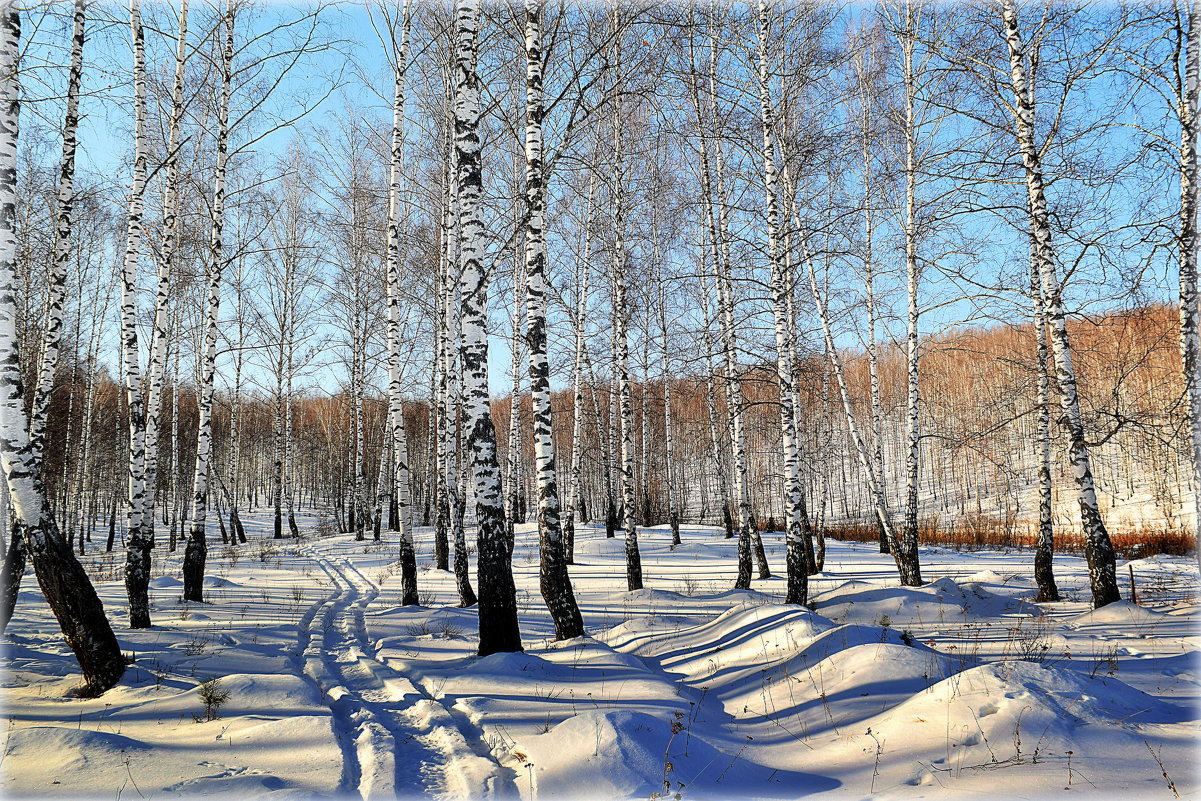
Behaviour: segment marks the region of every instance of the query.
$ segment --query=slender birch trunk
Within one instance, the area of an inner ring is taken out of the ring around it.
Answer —
[[[221,66],[221,90],[218,109],[216,143],[217,157],[210,214],[210,239],[207,257],[207,303],[198,405],[199,413],[193,493],[193,508],[191,525],[185,551],[183,570],[185,601],[203,601],[203,581],[207,551],[205,531],[208,501],[208,483],[213,434],[212,417],[221,279],[224,262],[223,236],[226,169],[228,158],[228,124],[231,89],[234,27],[234,10],[227,2],[222,10],[225,35]]]
[[[272,493],[273,507],[273,539],[283,539],[283,523],[284,443],[284,394],[286,347],[285,341],[281,341],[278,345],[275,368],[276,375],[272,474],[273,489]],[[285,333],[289,327],[288,312],[288,301],[284,300],[280,330]],[[289,255],[285,254],[284,258],[288,259]]]
[[[676,486],[674,424],[672,405],[669,332],[666,308],[667,304],[664,278],[660,274],[658,292],[659,321],[662,334],[660,355],[662,362],[662,385],[664,413],[664,443],[665,473],[668,501],[668,516],[673,548],[681,544],[680,529],[680,510]]]
[[[711,327],[712,317],[708,301],[709,295],[708,284],[702,277],[700,291],[702,313],[705,321],[702,335],[705,354],[705,376],[707,415],[711,453],[718,479],[720,500],[722,507],[722,519],[727,539],[734,537],[734,528],[730,497],[729,483],[725,466],[726,460],[722,458],[723,448],[718,417],[716,378],[717,368],[714,364],[716,354]]]
[[[788,347],[791,360],[792,379],[791,394],[796,445],[798,452],[798,510],[801,542],[805,553],[805,568],[808,576],[820,572],[813,544],[813,529],[806,498],[806,483],[800,477],[802,454],[801,412],[803,408],[799,383],[796,378],[798,366],[801,362],[797,340],[797,319],[795,305],[796,283],[796,271],[792,260],[793,248],[793,234],[791,226],[786,224],[783,239],[784,266],[783,271],[786,286],[786,311],[788,322]]]
[[[56,198],[56,224],[49,284],[47,291],[47,310],[39,373],[30,420],[30,440],[34,459],[40,464],[43,455],[46,425],[59,358],[68,266],[72,252],[72,217],[75,198],[74,179],[79,117],[78,109],[85,36],[86,0],[76,0],[73,13],[73,27],[61,156]]]
[[[878,329],[878,311],[875,293],[876,285],[876,268],[874,248],[876,188],[872,168],[872,146],[871,123],[876,114],[874,94],[876,90],[867,76],[870,66],[866,60],[875,54],[870,40],[865,39],[853,57],[860,105],[858,121],[864,204],[864,245],[863,258],[865,301],[868,328],[866,346],[869,371],[873,461],[883,492],[887,496],[887,480],[885,472],[883,450],[883,416],[881,402],[877,333]],[[879,526],[879,545],[881,553],[888,553],[888,543],[883,526]]]
[[[448,273],[445,289],[446,340],[444,344],[447,418],[445,477],[447,496],[447,523],[453,544],[454,557],[453,568],[461,606],[466,607],[476,605],[478,599],[471,585],[464,522],[466,503],[466,480],[459,472],[467,468],[466,459],[461,458],[459,446],[459,421],[461,413],[466,424],[463,399],[465,379],[462,368],[465,363],[461,350],[463,341],[460,317],[460,288],[463,272],[460,256],[460,241],[458,151],[456,146],[451,155],[451,178],[449,182],[450,214],[447,267]]]
[[[1194,494],[1194,528],[1198,545],[1195,549],[1201,563],[1201,332],[1201,310],[1198,299],[1198,269],[1197,265],[1198,164],[1197,141],[1201,123],[1199,119],[1199,97],[1201,93],[1201,8],[1196,0],[1185,0],[1185,30],[1179,32],[1185,53],[1185,77],[1183,91],[1179,96],[1180,142],[1178,151],[1180,196],[1178,245],[1179,249],[1180,345],[1188,402]]]
[[[128,415],[129,442],[128,453],[128,505],[125,577],[131,628],[147,628],[151,625],[148,596],[151,540],[146,534],[144,523],[145,467],[145,407],[140,382],[139,346],[137,328],[137,300],[136,296],[138,265],[143,236],[143,218],[146,177],[146,97],[144,35],[140,12],[140,0],[130,0],[130,20],[134,54],[133,74],[134,84],[135,145],[132,186],[129,198],[125,251],[122,273],[122,299],[121,316],[122,354]]]
[[[903,227],[906,273],[907,311],[906,315],[907,419],[906,431],[905,522],[899,541],[905,560],[917,565],[918,531],[918,503],[921,431],[920,426],[920,401],[919,364],[920,358],[918,294],[920,278],[917,251],[916,189],[917,179],[916,79],[913,60],[916,43],[916,25],[912,0],[905,0],[905,34],[901,41],[904,94],[905,205]],[[882,471],[878,476],[883,481]]]
[[[898,541],[885,498],[881,490],[872,460],[861,430],[856,420],[842,362],[835,345],[826,302],[818,285],[814,260],[809,252],[804,231],[793,208],[794,224],[797,230],[803,259],[807,267],[810,291],[822,328],[827,360],[834,374],[841,398],[849,435],[868,485],[868,493],[879,522],[884,527],[890,550],[896,562],[902,585],[919,587],[922,583],[916,550],[911,560],[903,553]],[[791,189],[792,184],[785,166],[785,180]]]
[[[1039,519],[1034,562],[1034,575],[1039,590],[1037,602],[1052,602],[1060,599],[1053,571],[1054,539],[1052,497],[1050,425],[1050,381],[1049,358],[1046,330],[1046,316],[1039,285],[1033,238],[1031,244],[1031,296],[1033,307],[1033,323],[1035,331],[1037,370],[1037,423],[1039,455],[1038,472],[1039,496]]]
[[[458,346],[457,336],[451,338],[458,275],[456,239],[457,193],[453,141],[447,146],[448,164],[443,195],[442,234],[443,241],[438,299],[440,314],[437,322],[439,375],[437,408],[439,425],[438,460],[441,479],[435,535],[434,550],[436,569],[450,570],[448,541],[455,509],[458,503],[458,489],[455,441],[457,426],[457,403],[451,404],[451,392],[455,378],[452,371]],[[466,605],[460,585],[461,601]]]
[[[103,271],[98,271],[96,297],[101,299],[99,307],[94,308],[87,353],[86,370],[88,385],[85,397],[83,417],[83,438],[79,461],[80,467],[76,477],[76,518],[79,522],[78,531],[80,556],[85,552],[85,541],[90,541],[90,519],[83,509],[84,498],[91,486],[91,493],[95,493],[96,471],[92,464],[93,458],[92,445],[95,421],[97,378],[97,366],[102,328],[110,297],[108,289],[101,289],[99,285],[103,280]]]
[[[287,340],[287,353],[285,361],[284,416],[284,493],[290,537],[297,539],[301,536],[295,519],[294,486],[295,463],[293,437],[292,404],[293,390],[295,334],[295,303],[294,299],[295,287],[290,285],[289,302],[292,308],[289,314],[289,328]]]
[[[526,302],[524,267],[520,262],[515,248],[513,285],[514,303],[512,314],[511,363],[510,370],[511,388],[507,456],[506,531],[512,542],[520,511],[521,502],[520,457],[521,401],[520,395],[522,371],[521,349],[522,345],[523,312]]]
[[[574,326],[574,354],[572,379],[573,407],[571,469],[568,499],[563,517],[564,523],[565,557],[567,564],[574,564],[575,520],[581,495],[584,404],[583,371],[587,345],[585,328],[588,315],[588,290],[592,220],[594,206],[595,174],[590,172],[587,193],[584,228],[579,258],[576,263],[575,281],[577,293]],[[587,519],[582,515],[580,522],[587,523]]]
[[[16,181],[19,105],[18,57],[20,46],[20,11],[12,4],[0,16],[0,460],[15,521],[21,526],[38,582],[82,670],[84,695],[99,695],[119,681],[125,669],[125,661],[99,599],[87,575],[48,512],[38,461],[32,450],[24,402],[17,327],[16,242]],[[7,627],[7,617],[0,621],[0,629]]]
[[[734,304],[729,247],[728,205],[726,199],[724,150],[720,135],[717,82],[717,33],[715,19],[710,26],[709,63],[709,92],[713,120],[710,128],[716,135],[713,166],[716,187],[709,187],[709,164],[707,137],[701,136],[699,141],[702,159],[702,194],[713,199],[713,204],[706,204],[706,215],[716,269],[720,326],[725,367],[725,385],[729,429],[733,458],[734,493],[737,505],[738,551],[738,566],[735,589],[750,589],[752,553],[751,511],[743,418],[742,390],[737,364],[737,339],[734,318]]]
[[[399,559],[401,571],[401,605],[414,605],[418,603],[417,574],[412,529],[409,468],[400,375],[402,356],[400,348],[400,252],[401,176],[404,159],[405,126],[405,83],[408,66],[411,17],[409,0],[403,2],[400,44],[393,39],[394,91],[390,155],[387,233],[387,285],[388,407],[388,418],[390,441],[393,454],[393,468],[388,479],[391,496],[395,498],[399,536]]]
[[[511,567],[511,546],[506,535],[502,484],[488,394],[487,277],[483,263],[483,229],[478,208],[482,187],[479,132],[480,83],[477,71],[479,0],[456,0],[455,140],[459,211],[458,235],[462,266],[460,289],[463,340],[461,348],[463,383],[463,404],[475,491],[477,526],[477,564],[479,588],[479,655],[522,650],[516,607],[516,593]]]
[[[793,355],[790,314],[787,307],[792,285],[786,276],[780,249],[780,223],[774,118],[768,48],[771,32],[771,16],[767,0],[758,0],[758,85],[760,100],[763,169],[769,259],[771,279],[781,433],[782,469],[785,481],[787,588],[786,603],[803,604],[807,602],[808,578],[804,540],[808,533],[803,527],[803,505],[796,437],[793,383]]]
[[[596,410],[599,431],[605,430],[603,454],[605,462],[605,483],[607,496],[606,515],[606,538],[614,538],[619,524],[619,517],[616,498],[617,488],[616,474],[620,468],[617,466],[618,454],[617,442],[619,433],[617,407],[617,391],[615,375],[612,375],[607,384],[607,396],[606,409],[608,426],[604,429],[600,428],[599,406]]]
[[[163,241],[157,268],[157,283],[147,380],[145,465],[146,483],[142,521],[145,538],[154,542],[154,514],[157,492],[159,426],[163,391],[163,380],[168,344],[168,309],[171,297],[171,280],[178,240],[179,173],[178,154],[181,124],[184,112],[183,79],[186,60],[188,1],[181,1],[171,102],[171,114],[167,141],[165,185],[163,203]]]
[[[182,500],[182,468],[180,455],[179,420],[180,409],[179,398],[179,363],[181,347],[177,346],[173,353],[171,382],[172,412],[171,435],[172,463],[171,489],[172,507],[169,535],[169,553],[175,552],[183,523],[181,514]],[[178,332],[178,319],[175,326]]]
[[[1050,331],[1050,340],[1065,425],[1069,436],[1069,457],[1076,485],[1085,539],[1085,551],[1094,605],[1098,607],[1120,600],[1116,574],[1115,554],[1101,515],[1096,495],[1091,462],[1080,405],[1055,251],[1051,239],[1050,223],[1039,149],[1035,141],[1035,108],[1027,88],[1027,69],[1024,45],[1020,31],[1015,0],[1001,0],[1001,13],[1009,56],[1016,143],[1023,161],[1032,234],[1041,289]]]
[[[529,351],[529,371],[538,498],[538,519],[540,554],[540,591],[554,622],[556,639],[570,639],[584,635],[583,621],[574,594],[567,566],[560,515],[554,443],[549,364],[547,359],[546,244],[545,240],[546,170],[543,154],[543,123],[544,117],[542,28],[543,0],[525,0],[526,122],[525,144],[526,212],[524,265],[527,280],[526,303],[526,338]]]
[[[635,460],[628,344],[628,325],[629,313],[626,300],[625,186],[624,122],[622,118],[620,101],[616,100],[613,120],[614,140],[612,198],[613,230],[614,241],[611,266],[612,272],[614,329],[613,334],[614,368],[616,373],[619,413],[621,424],[621,480],[624,515],[626,568],[628,591],[643,589],[643,578],[637,536],[635,496]],[[613,64],[621,65],[621,31],[615,37]],[[621,80],[619,75],[617,79],[618,87]]]

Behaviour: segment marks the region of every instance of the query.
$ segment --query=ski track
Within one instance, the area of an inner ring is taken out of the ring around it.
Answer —
[[[344,762],[340,790],[365,800],[432,795],[442,799],[509,799],[518,797],[513,771],[499,764],[486,743],[483,730],[458,709],[448,708],[391,660],[386,664],[380,660],[366,624],[366,611],[379,594],[379,588],[344,557],[327,555],[309,545],[302,550],[325,572],[334,590],[308,608],[300,620],[293,660],[298,671],[317,685],[330,706]]]

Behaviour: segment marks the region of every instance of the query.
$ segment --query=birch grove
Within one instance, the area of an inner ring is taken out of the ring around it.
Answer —
[[[237,1],[119,9],[79,2],[4,12],[0,349],[5,487],[14,525],[6,528],[0,627],[25,612],[28,561],[95,693],[117,681],[123,669],[109,617],[138,630],[167,625],[152,578],[178,574],[185,608],[223,604],[210,561],[303,559],[336,539],[381,561],[369,605],[458,608],[480,657],[601,630],[583,583],[611,556],[622,592],[758,592],[800,606],[842,575],[841,542],[862,542],[878,572],[909,588],[943,576],[928,547],[1010,549],[1025,561],[1033,604],[1070,603],[1076,591],[1063,566],[1083,555],[1094,607],[1122,600],[1143,556],[1193,554],[1201,511],[1201,313],[1197,283],[1197,152],[1201,22],[1196,2],[1045,7],[1003,0],[967,7],[899,0],[855,8],[774,3],[665,7],[565,4],[299,6]],[[696,568],[676,587],[661,566]],[[106,595],[118,570],[125,597]]]

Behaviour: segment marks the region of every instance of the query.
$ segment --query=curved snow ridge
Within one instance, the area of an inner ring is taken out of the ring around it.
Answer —
[[[521,737],[515,745],[515,756],[521,761],[519,785],[527,798],[576,800],[670,798],[679,793],[687,799],[722,799],[795,798],[800,787],[811,793],[836,788],[839,782],[828,778],[777,770],[751,761],[747,748],[732,754],[724,752],[688,729],[688,718],[682,714],[657,716],[637,711],[595,711],[573,716],[544,733]]]
[[[1012,740],[1020,719],[1022,728],[1034,733],[1030,740],[1035,742],[1040,734],[1059,733],[1068,742],[1083,724],[1101,724],[1105,729],[1120,728],[1134,729],[1143,724],[1184,722],[1196,718],[1197,711],[1158,699],[1113,678],[1087,675],[1076,671],[1024,661],[1004,661],[982,665],[954,675],[916,695],[875,719],[871,727],[880,734],[894,734],[899,742],[921,740],[919,727],[928,726],[942,738],[944,731],[965,733],[964,743],[972,746],[989,739],[994,730],[998,736]]]
[[[663,669],[688,674],[700,673],[709,664],[716,666],[737,663],[760,663],[771,660],[777,654],[791,654],[802,644],[835,625],[832,621],[807,609],[793,605],[765,604],[737,606],[724,612],[708,622],[678,631],[652,632],[623,639],[602,633],[599,637],[616,649],[633,653],[641,657],[657,661]]]
[[[716,688],[728,712],[736,718],[767,720],[809,738],[828,729],[838,733],[925,691],[959,669],[955,658],[918,644],[907,644],[887,630],[858,627],[843,627],[824,633],[792,659],[766,667],[760,674]]]
[[[1128,600],[1120,600],[1069,618],[1062,623],[1066,628],[1081,629],[1091,627],[1102,627],[1131,626],[1152,628],[1169,620],[1169,615],[1135,604]]]
[[[959,583],[947,576],[918,587],[893,586],[882,587],[861,581],[849,581],[815,596],[811,605],[824,615],[839,622],[875,625],[927,625],[1014,616],[1039,616],[1043,613],[1037,606],[1021,599],[991,592],[982,582],[966,581]]]

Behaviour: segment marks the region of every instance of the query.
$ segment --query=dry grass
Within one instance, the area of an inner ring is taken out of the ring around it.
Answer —
[[[934,519],[923,520],[919,527],[920,544],[953,548],[957,550],[998,549],[1025,549],[1034,547],[1036,536],[1035,527],[982,516],[965,518],[950,524]],[[1110,538],[1118,557],[1128,559],[1160,554],[1187,556],[1197,547],[1193,533],[1170,527],[1114,527],[1109,529]],[[878,526],[867,523],[827,524],[826,535],[837,540],[860,542],[878,542]],[[1077,530],[1055,531],[1056,552],[1082,554],[1084,549],[1083,535]]]

